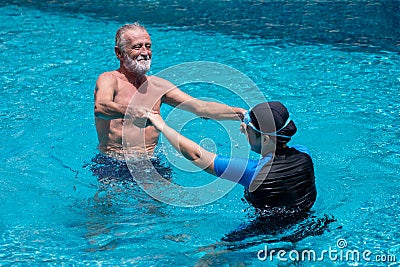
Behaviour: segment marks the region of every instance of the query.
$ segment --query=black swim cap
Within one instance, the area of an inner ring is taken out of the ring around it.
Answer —
[[[272,102],[267,102],[261,103],[252,108],[249,115],[254,126],[259,130],[264,133],[272,133],[271,135],[277,134],[277,141],[285,143],[290,141],[291,137],[297,132],[297,128],[294,122],[289,119],[289,113],[287,109],[281,102],[274,101]]]

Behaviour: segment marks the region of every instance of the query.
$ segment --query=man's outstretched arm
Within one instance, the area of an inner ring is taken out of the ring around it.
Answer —
[[[217,120],[242,120],[244,114],[246,110],[238,107],[232,107],[222,103],[204,101],[193,97],[185,93],[176,87],[172,88],[164,96],[164,102],[168,104],[176,107],[193,113],[201,117],[210,118]]]

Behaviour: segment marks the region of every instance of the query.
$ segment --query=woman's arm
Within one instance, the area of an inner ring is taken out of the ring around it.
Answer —
[[[211,174],[216,175],[214,168],[214,160],[216,156],[215,154],[206,150],[191,140],[183,136],[167,125],[159,114],[149,113],[148,117],[152,123],[155,128],[163,134],[177,151],[181,153],[184,157],[193,162],[197,166],[201,168],[207,172]]]

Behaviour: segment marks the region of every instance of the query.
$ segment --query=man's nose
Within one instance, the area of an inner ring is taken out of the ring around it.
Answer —
[[[144,45],[142,46],[141,46],[140,50],[140,54],[143,55],[148,55],[149,53],[149,49]]]

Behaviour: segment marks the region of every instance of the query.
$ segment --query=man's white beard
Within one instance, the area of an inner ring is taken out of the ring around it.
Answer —
[[[149,56],[140,56],[134,60],[125,54],[124,55],[124,61],[123,63],[125,68],[129,70],[131,72],[135,73],[139,75],[143,75],[145,74],[149,71],[151,64],[151,60]]]

